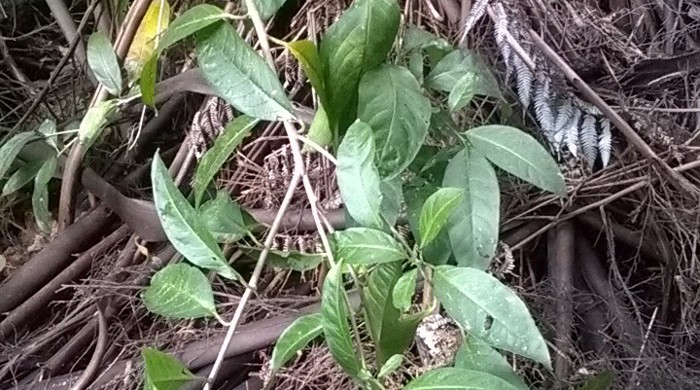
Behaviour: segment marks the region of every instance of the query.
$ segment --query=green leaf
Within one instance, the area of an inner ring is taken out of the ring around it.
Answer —
[[[12,136],[4,145],[0,146],[0,179],[4,177],[13,162],[21,150],[26,144],[39,138],[35,132],[23,132]]]
[[[382,379],[393,373],[395,371],[400,367],[403,361],[403,355],[399,354],[395,354],[388,359],[381,367],[377,376],[378,379]]]
[[[610,370],[606,370],[591,378],[586,381],[578,390],[609,390],[613,388],[613,384],[615,376],[614,372]]]
[[[442,188],[435,192],[427,199],[422,208],[419,223],[421,248],[434,240],[447,222],[448,219],[452,213],[462,202],[464,195],[464,190],[460,188]]]
[[[346,263],[356,265],[370,265],[389,262],[406,259],[409,256],[399,242],[390,235],[382,231],[368,228],[349,228],[344,230],[334,232],[332,236],[331,245],[335,259],[343,259]]]
[[[227,14],[220,8],[209,4],[200,4],[189,9],[184,12],[171,23],[161,36],[155,53],[160,53],[165,50],[184,39],[206,27],[226,18]]]
[[[419,84],[423,84],[424,78],[424,58],[422,53],[417,51],[410,54],[407,67],[411,73],[418,82]]]
[[[242,116],[235,119],[227,125],[223,133],[215,140],[214,144],[202,157],[197,167],[193,184],[195,195],[195,204],[198,208],[202,197],[209,183],[235,150],[243,139],[248,136],[258,121],[252,118],[246,116]]]
[[[309,129],[307,136],[306,137],[320,146],[323,147],[330,145],[333,140],[333,135],[329,125],[327,115],[322,105],[319,105]],[[302,151],[305,152],[309,152],[314,150],[310,145],[304,144]]]
[[[357,377],[361,369],[361,363],[356,355],[349,326],[347,321],[348,309],[344,293],[342,274],[343,262],[341,259],[329,272],[326,277],[322,294],[322,298],[323,330],[325,339],[329,349],[336,362],[352,377]]]
[[[467,138],[472,145],[489,160],[500,168],[544,190],[563,195],[567,194],[564,180],[553,158],[542,145],[529,135],[515,128],[501,125],[488,125],[475,128],[466,132]]]
[[[488,66],[471,52],[464,50],[455,50],[441,59],[430,73],[426,79],[426,86],[438,90],[446,92],[451,92],[456,84],[466,75],[470,74],[474,76],[473,93],[477,95],[500,97],[501,94],[498,88],[498,84],[493,75],[488,69]]]
[[[338,185],[346,210],[355,221],[363,226],[380,228],[384,225],[380,215],[382,195],[380,188],[380,179],[377,169],[374,164],[374,141],[371,128],[367,124],[358,121],[349,128],[338,149],[337,154],[338,163],[336,169]]]
[[[219,243],[232,243],[237,241],[244,237],[249,233],[249,229],[245,226],[245,222],[239,205],[232,200],[228,192],[224,190],[219,190],[216,195],[216,198],[204,203],[199,210],[200,218],[204,223],[207,229]]]
[[[495,252],[498,237],[500,196],[496,174],[490,163],[478,153],[464,149],[450,161],[445,172],[443,183],[444,187],[452,187],[461,188],[465,190],[462,202],[452,214],[449,220],[448,229],[452,250],[459,265],[472,267],[485,270]]]
[[[320,44],[320,56],[323,63],[325,84],[327,91],[328,103],[325,107],[332,127],[340,136],[356,117],[357,89],[362,74],[378,66],[384,61],[392,46],[399,28],[400,16],[400,9],[395,0],[357,0],[340,17],[325,33]]]
[[[205,224],[173,183],[166,167],[156,152],[152,165],[151,178],[153,189],[153,196],[157,212],[162,225],[168,238],[175,248],[189,261],[202,268],[215,270],[222,276],[229,279],[239,279],[240,277],[227,263],[215,239],[207,229]]]
[[[323,330],[323,317],[321,313],[315,313],[306,315],[296,319],[280,336],[273,350],[271,360],[271,371],[276,372],[299,351],[305,347],[308,343],[320,335]]]
[[[103,101],[96,104],[88,109],[80,124],[78,131],[78,136],[80,144],[83,145],[84,153],[92,146],[102,133],[102,131],[113,118],[116,113],[118,108],[117,104],[118,104],[117,100],[113,99],[111,100]]]
[[[417,81],[407,69],[390,65],[384,65],[375,70],[369,71],[362,76],[359,86],[358,118],[369,125],[373,131],[377,149],[375,157],[376,164],[381,176],[386,179],[396,178],[414,159],[425,139],[430,121],[431,111],[430,101],[423,94]]]
[[[406,311],[410,308],[415,291],[417,278],[418,269],[414,268],[404,273],[398,280],[392,290],[392,296],[394,307],[398,309],[402,312]]]
[[[380,182],[380,189],[382,194],[382,198],[380,206],[380,213],[389,226],[393,226],[395,225],[401,210],[403,197],[401,177],[397,177],[391,180]]]
[[[479,269],[448,266],[438,266],[434,273],[434,283],[436,296],[447,312],[452,317],[470,334],[484,341],[491,346],[518,354],[543,364],[547,367],[551,367],[550,356],[546,344],[526,306],[516,294],[491,275]]]
[[[286,251],[272,250],[268,252],[267,262],[270,266],[294,270],[295,271],[301,272],[315,269],[323,260],[323,254],[311,254],[294,251]],[[239,248],[247,255],[252,258],[258,260],[261,250],[256,248],[241,246]]]
[[[196,34],[197,42],[197,55],[199,64],[204,76],[211,85],[216,93],[238,110],[249,116],[264,120],[287,120],[293,118],[291,103],[288,99],[276,75],[263,59],[242,39],[231,25],[225,22],[220,22],[202,29]]]
[[[286,46],[298,61],[312,86],[318,95],[322,106],[328,105],[326,90],[324,80],[324,72],[323,63],[320,57],[317,49],[314,43],[308,40],[303,40],[299,41],[294,41],[286,44]],[[326,117],[326,122],[329,120]],[[324,110],[324,116],[326,115]]]
[[[34,179],[34,187],[32,199],[33,212],[37,223],[40,229],[44,232],[51,232],[50,221],[50,217],[51,215],[48,208],[48,183],[55,173],[57,166],[57,158],[54,156],[49,156],[42,164]]]
[[[144,382],[144,390],[178,390],[185,383],[197,378],[177,359],[167,354],[152,348],[144,347],[142,350],[142,357],[145,363]]]
[[[365,306],[365,314],[370,336],[374,342],[377,356],[377,365],[382,366],[392,355],[401,354],[409,347],[413,340],[420,317],[414,316],[402,320],[400,311],[395,308],[392,297],[392,292],[401,274],[401,261],[381,264],[371,271],[366,285],[363,289],[362,301]]]
[[[142,296],[146,308],[151,312],[165,317],[176,318],[196,318],[217,316],[212,288],[205,274],[197,268],[183,263],[170,264],[159,271],[152,277],[150,285],[144,292]]]
[[[403,44],[402,48],[405,53],[409,53],[429,47],[435,47],[445,51],[453,51],[453,48],[447,40],[438,37],[426,31],[422,28],[413,24],[409,24],[403,34]]]
[[[274,16],[277,11],[284,5],[287,0],[252,0],[260,16],[264,21]]]
[[[56,133],[56,123],[52,120],[46,118],[38,128],[37,131],[44,136],[45,142],[55,149],[58,153],[59,150],[58,145],[58,136]]]
[[[144,65],[139,80],[139,86],[141,93],[141,98],[144,103],[150,107],[154,108],[156,103],[156,98],[155,87],[157,75],[157,67],[159,54],[155,53]]]
[[[455,359],[454,367],[459,368],[490,373],[500,378],[509,383],[515,388],[519,390],[528,390],[527,386],[523,381],[513,370],[511,366],[505,358],[501,354],[486,343],[471,335],[468,335],[458,350]]]
[[[517,390],[516,388],[499,378],[488,373],[471,370],[449,367],[445,367],[432,370],[411,381],[403,390],[434,390],[443,389],[466,390]]]
[[[45,161],[35,161],[25,164],[14,172],[7,181],[4,186],[2,192],[3,197],[13,193],[17,191],[33,180],[43,165]]]
[[[407,209],[408,222],[414,237],[420,237],[419,217],[423,206],[428,197],[439,189],[430,183],[422,186],[407,186],[405,189],[405,198]],[[434,240],[426,245],[422,250],[423,259],[430,264],[439,265],[447,263],[452,253],[448,234],[446,229],[441,229]]]
[[[448,105],[450,112],[455,112],[465,107],[472,99],[475,93],[474,90],[474,86],[478,81],[476,75],[473,73],[467,73],[461,77],[453,87],[448,97]]]
[[[107,36],[100,32],[96,32],[89,37],[87,45],[87,57],[88,63],[93,73],[99,82],[113,95],[117,96],[121,93],[123,82],[120,67],[115,53],[111,43]]]

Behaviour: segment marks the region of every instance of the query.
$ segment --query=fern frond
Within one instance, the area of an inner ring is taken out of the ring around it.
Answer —
[[[489,4],[489,0],[478,0],[473,4],[465,23],[462,38],[463,39],[481,17],[484,15]]]
[[[553,135],[554,123],[554,118],[552,114],[551,102],[554,100],[551,93],[551,80],[548,74],[544,70],[537,73],[535,80],[534,93],[532,97],[533,104],[536,118],[539,123],[545,137],[550,143],[554,143]]]
[[[555,118],[553,128],[554,138],[557,145],[561,145],[566,136],[564,129],[573,114],[574,109],[571,98],[568,95],[563,98],[558,99],[557,103],[553,110],[553,113]]]
[[[598,122],[600,129],[600,133],[598,137],[598,147],[600,154],[603,166],[604,168],[608,165],[611,153],[612,145],[612,141],[611,128],[610,121],[606,118],[600,118]]]
[[[596,117],[592,114],[588,113],[584,113],[583,121],[579,130],[579,137],[583,155],[590,167],[593,167],[598,153],[598,136],[596,126]]]
[[[577,107],[572,107],[572,113],[569,119],[563,128],[561,133],[564,133],[564,142],[568,150],[572,155],[574,157],[578,157],[579,139],[579,129],[580,121],[582,113]]]

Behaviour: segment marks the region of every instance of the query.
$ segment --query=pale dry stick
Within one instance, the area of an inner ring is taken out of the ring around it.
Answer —
[[[653,313],[647,328],[644,339],[639,352],[639,357],[635,363],[635,368],[634,366],[632,377],[629,383],[633,383],[637,381],[636,377],[637,377],[638,373],[639,365],[642,359],[649,337],[652,328],[655,321],[658,310],[658,307],[656,307]],[[639,383],[636,383],[635,386],[639,387]]]
[[[101,308],[97,307],[96,313],[98,320],[98,334],[97,343],[92,357],[87,367],[76,384],[70,390],[84,390],[89,386],[98,370],[107,349],[107,338],[108,336],[106,320]]]

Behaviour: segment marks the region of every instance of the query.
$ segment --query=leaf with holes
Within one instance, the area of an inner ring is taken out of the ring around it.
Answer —
[[[219,22],[202,29],[196,33],[198,62],[204,76],[217,94],[238,110],[249,116],[264,120],[287,120],[293,118],[291,103],[288,99],[276,75],[266,62],[245,42],[231,25],[225,22]]]
[[[322,62],[317,49],[314,43],[308,40],[302,40],[300,41],[294,41],[286,44],[286,46],[298,61],[312,86],[318,95],[320,101],[323,106],[328,104],[325,84],[324,83],[324,70]]]
[[[182,263],[177,264],[170,264],[156,273],[152,278],[149,287],[144,291],[142,298],[147,309],[152,313],[171,318],[191,318],[212,317],[217,315],[212,288],[205,274],[195,267]]]
[[[377,150],[374,158],[381,176],[385,179],[392,179],[401,174],[415,158],[427,135],[431,114],[431,107],[430,102],[423,94],[419,84],[413,75],[407,69],[391,65],[383,65],[377,69],[369,71],[362,76],[359,86],[358,118],[369,125],[373,131]]]
[[[443,389],[466,390],[517,390],[516,388],[499,378],[488,373],[471,370],[449,367],[442,367],[428,372],[411,381],[404,389],[407,390],[432,390]]]
[[[240,277],[227,263],[215,239],[207,229],[205,224],[185,198],[175,186],[160,156],[156,153],[153,159],[151,174],[154,201],[157,213],[167,237],[173,245],[187,260],[200,267],[214,270],[227,279],[239,279]]]
[[[509,383],[515,388],[519,390],[528,390],[527,386],[519,376],[514,371],[504,356],[486,343],[471,335],[467,335],[458,350],[455,358],[454,367],[490,373],[500,378]]]
[[[347,318],[348,314],[348,309],[344,294],[343,279],[343,274],[342,270],[344,265],[342,258],[328,273],[324,282],[324,287],[322,293],[322,300],[323,330],[326,342],[331,353],[335,360],[350,376],[355,377],[359,375],[361,368],[361,363],[356,354]]]
[[[277,341],[273,350],[271,360],[270,367],[273,372],[277,371],[299,351],[305,347],[308,343],[319,336],[323,331],[323,317],[321,313],[313,313],[297,318],[290,326],[286,328]]]
[[[140,75],[143,67],[150,59],[155,51],[158,35],[162,33],[168,28],[171,15],[170,6],[168,0],[153,0],[147,10],[135,34],[124,61],[124,65],[129,75],[131,80],[136,80]]]
[[[546,344],[525,304],[514,292],[486,272],[472,268],[448,266],[438,266],[434,273],[434,283],[436,296],[447,312],[456,321],[470,334],[484,341],[491,346],[514,353],[551,367],[550,356]]]
[[[337,154],[338,163],[336,169],[337,178],[339,190],[345,204],[345,209],[356,222],[363,226],[379,228],[383,227],[383,222],[381,218],[381,204],[382,198],[379,175],[374,162],[374,140],[371,129],[367,124],[358,121],[349,128],[338,149]]]
[[[335,259],[343,259],[347,264],[362,265],[370,265],[391,262],[406,259],[408,255],[399,242],[390,235],[382,231],[368,228],[349,228],[344,230],[334,232],[332,236],[331,245]]]
[[[50,214],[48,206],[48,183],[56,171],[57,165],[57,158],[54,156],[49,156],[42,164],[34,179],[34,187],[32,199],[32,203],[35,219],[38,225],[43,232],[51,232],[50,221]]]
[[[176,390],[182,387],[182,385],[192,380],[198,378],[190,372],[185,365],[175,358],[167,354],[152,348],[144,347],[142,350],[142,357],[145,363],[144,378],[144,390]]]
[[[96,32],[89,37],[87,45],[87,57],[88,63],[93,73],[97,79],[112,95],[119,96],[122,89],[122,78],[120,69],[116,54],[109,39],[102,32]]]
[[[27,144],[39,138],[34,132],[23,132],[12,136],[4,145],[0,146],[0,179],[2,179],[10,168],[11,165],[23,147]]]
[[[465,190],[460,188],[442,188],[435,192],[427,199],[422,208],[419,221],[420,241],[420,246],[423,247],[434,240],[447,222],[452,213],[462,202],[464,196]]]
[[[469,266],[480,269],[486,269],[495,252],[498,238],[500,203],[500,196],[497,178],[494,170],[490,163],[477,152],[464,149],[449,161],[442,184],[446,187],[452,187],[464,189],[464,195],[462,201],[451,215],[448,222],[447,229],[452,249],[458,264],[464,266]]]
[[[245,137],[249,135],[252,130],[259,121],[246,116],[242,116],[237,118],[226,126],[222,134],[217,137],[212,147],[205,152],[197,166],[193,186],[195,194],[195,204],[197,208],[209,183]]]
[[[472,145],[489,160],[500,168],[544,190],[561,195],[566,195],[566,188],[564,180],[554,160],[544,147],[532,137],[522,131],[512,127],[500,125],[488,125],[475,128],[466,132],[467,138]]]
[[[325,106],[332,128],[341,136],[356,117],[357,93],[358,84],[363,73],[377,67],[384,61],[392,46],[399,28],[400,16],[400,8],[395,0],[356,0],[325,33],[321,42],[319,51],[324,69],[324,77],[328,102]]]

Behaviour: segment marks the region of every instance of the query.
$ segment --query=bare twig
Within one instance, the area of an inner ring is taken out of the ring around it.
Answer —
[[[96,313],[98,320],[98,336],[96,346],[91,359],[88,365],[81,375],[77,383],[73,386],[71,390],[83,390],[87,388],[97,372],[106,351],[107,341],[108,336],[107,325],[105,317],[98,305]]]

